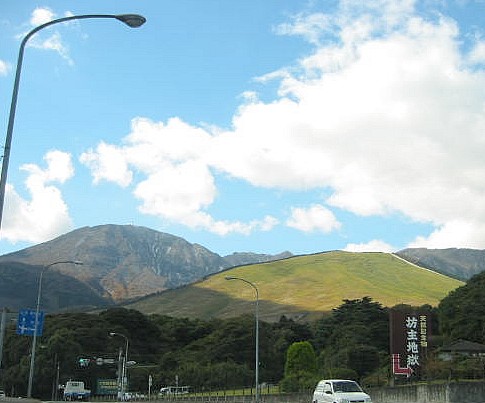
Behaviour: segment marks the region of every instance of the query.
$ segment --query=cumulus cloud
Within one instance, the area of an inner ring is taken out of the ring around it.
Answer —
[[[41,25],[51,21],[52,20],[56,18],[56,14],[49,8],[45,7],[38,7],[31,13],[30,23],[33,27]]]
[[[132,172],[128,169],[127,157],[124,152],[120,148],[101,142],[96,148],[95,150],[89,150],[80,156],[80,161],[90,168],[93,173],[94,179],[94,183],[98,183],[103,180],[107,181],[111,181],[123,187],[128,186],[132,180]]]
[[[483,241],[485,238],[485,227],[479,223],[475,223],[471,220],[463,220],[458,218],[455,220],[451,220],[441,225],[427,237],[423,236],[419,236],[408,246],[419,248],[426,247],[430,247],[439,249],[453,247],[456,245],[461,245],[468,248],[484,249]]]
[[[315,14],[308,15],[300,14],[294,17],[291,22],[282,24],[275,28],[275,33],[282,35],[293,35],[302,36],[311,43],[315,44],[319,44],[322,33],[331,29],[331,19],[328,15],[321,13],[313,13]]]
[[[58,151],[50,151],[44,157],[47,167],[43,168],[33,164],[25,164],[20,168],[28,174],[25,182],[25,186],[30,196],[28,200],[24,198],[9,184],[6,189],[5,211],[1,234],[2,238],[14,243],[20,241],[41,242],[54,237],[61,233],[66,232],[72,228],[72,224],[67,207],[59,187],[54,184],[63,184],[72,177],[74,173],[70,154]]]
[[[7,62],[0,60],[0,76],[6,76],[8,73],[11,67],[10,66]]]
[[[321,232],[328,233],[341,227],[341,224],[330,210],[320,205],[315,205],[308,208],[292,208],[291,214],[290,218],[286,221],[287,226],[306,232],[320,231]]]
[[[134,194],[141,202],[141,211],[191,226],[209,228],[218,233],[233,231],[246,232],[262,226],[258,223],[223,222],[211,216],[209,210],[217,196],[216,174],[222,174],[255,186],[288,191],[314,189],[324,189],[329,196],[305,206],[292,209],[290,216],[280,220],[302,231],[334,231],[342,226],[332,213],[332,208],[360,216],[399,214],[413,221],[431,224],[436,231],[417,238],[413,245],[433,247],[485,247],[485,174],[483,134],[485,130],[485,72],[481,66],[485,57],[484,45],[477,40],[468,53],[463,53],[459,28],[454,20],[438,15],[426,19],[415,12],[413,0],[399,2],[387,0],[368,2],[345,0],[332,12],[296,16],[293,20],[277,29],[280,34],[302,36],[315,46],[312,53],[290,66],[261,77],[261,82],[272,80],[278,84],[278,97],[265,103],[252,91],[245,92],[244,101],[233,117],[231,128],[226,130],[203,128],[173,118],[165,123],[140,118],[133,121],[132,132],[121,145],[104,145],[111,153],[104,152],[101,146],[81,159],[92,170],[95,181],[110,180],[125,186],[133,181],[133,171],[142,177],[134,183]],[[389,248],[385,242],[373,241],[364,245],[349,245],[348,248]],[[109,167],[121,167],[117,176]],[[122,160],[109,161],[114,155]]]
[[[358,243],[360,244],[352,243],[348,244],[344,249],[345,251],[352,252],[385,252],[390,253],[396,250],[392,246],[385,242],[380,240],[373,240],[366,243]]]
[[[63,41],[60,33],[54,26],[48,33],[44,32],[37,33],[28,41],[27,46],[39,49],[46,50],[55,51],[70,65],[75,64],[69,54],[69,50],[67,46]],[[53,10],[47,7],[37,7],[32,13],[29,22],[32,29],[59,17]],[[66,12],[65,16],[69,16],[73,13]],[[19,36],[23,38],[27,33],[26,32]]]
[[[268,231],[279,223],[273,216],[267,216],[247,222],[220,220],[215,219],[206,211],[218,195],[213,172],[204,157],[213,141],[211,135],[202,129],[191,126],[177,118],[170,119],[167,123],[153,122],[145,118],[137,118],[132,121],[132,132],[125,138],[124,145],[118,146],[101,143],[94,149],[81,154],[80,161],[91,169],[94,182],[109,181],[125,187],[132,184],[134,169],[145,177],[134,185],[133,195],[142,202],[139,208],[142,213],[159,217],[165,220],[182,224],[191,228],[204,229],[220,235],[232,233],[249,234],[255,230]]]

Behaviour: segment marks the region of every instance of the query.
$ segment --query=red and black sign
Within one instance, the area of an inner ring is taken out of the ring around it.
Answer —
[[[408,377],[412,375],[419,375],[421,367],[425,359],[428,345],[429,329],[428,314],[390,310],[390,347],[392,362],[393,374],[398,375],[404,375]]]

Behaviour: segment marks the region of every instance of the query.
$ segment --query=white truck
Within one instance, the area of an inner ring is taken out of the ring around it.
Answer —
[[[360,386],[355,382],[351,380],[332,379],[328,380],[321,380],[316,387],[313,396],[312,403],[350,403],[355,402],[372,403],[370,396],[368,394],[364,393]]]
[[[85,388],[84,382],[80,381],[67,381],[64,390],[63,396],[64,400],[68,401],[79,400],[88,400],[91,395],[91,391]]]

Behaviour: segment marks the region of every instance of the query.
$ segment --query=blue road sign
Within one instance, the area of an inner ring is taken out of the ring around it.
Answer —
[[[17,325],[17,334],[21,335],[34,336],[35,326],[36,310],[26,309],[21,309],[19,313]],[[40,310],[38,314],[37,327],[37,337],[42,335],[44,319],[44,312]]]

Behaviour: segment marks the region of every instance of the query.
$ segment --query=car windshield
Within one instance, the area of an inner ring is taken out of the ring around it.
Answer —
[[[350,381],[340,381],[338,382],[334,382],[333,384],[334,392],[338,393],[339,392],[345,392],[343,393],[352,392],[362,392],[362,390],[357,383]]]

